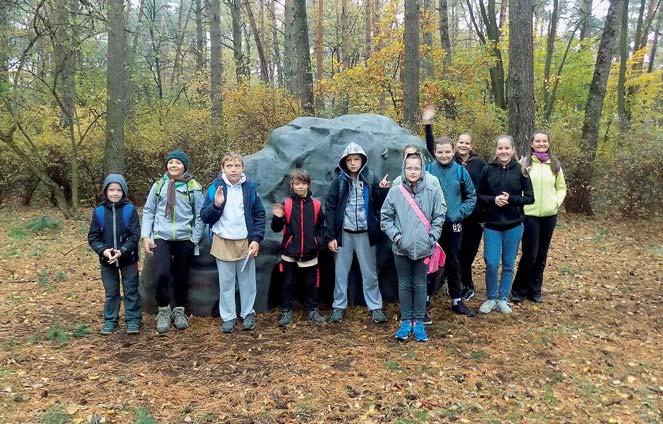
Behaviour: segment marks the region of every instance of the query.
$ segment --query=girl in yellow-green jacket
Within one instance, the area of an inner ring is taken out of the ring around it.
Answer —
[[[529,172],[534,191],[535,203],[524,207],[525,216],[522,243],[522,254],[513,285],[511,298],[513,302],[520,302],[527,298],[534,302],[539,303],[543,302],[542,292],[543,276],[549,248],[556,223],[558,210],[566,196],[566,184],[560,162],[550,150],[550,136],[542,131],[535,131],[528,149],[528,154],[522,158],[521,163]]]

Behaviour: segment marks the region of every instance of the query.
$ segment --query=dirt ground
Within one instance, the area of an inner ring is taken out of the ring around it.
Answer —
[[[469,423],[602,422],[663,422],[663,222],[629,222],[561,216],[553,242],[544,287],[545,304],[517,304],[511,317],[496,313],[471,319],[452,315],[445,297],[435,299],[429,343],[395,342],[397,305],[388,305],[389,324],[371,324],[365,309],[353,308],[343,324],[317,327],[299,322],[286,330],[276,328],[277,312],[259,314],[257,330],[221,335],[216,318],[192,318],[190,329],[157,337],[152,316],[146,314],[141,334],[128,337],[123,330],[105,338],[100,333],[103,292],[96,258],[86,245],[87,220],[64,222],[54,210],[39,211],[7,206],[0,211],[0,423],[183,423],[321,422],[396,423],[453,422]],[[476,263],[477,298],[469,303],[476,309],[485,298],[481,258]],[[61,228],[41,229],[56,220]]]

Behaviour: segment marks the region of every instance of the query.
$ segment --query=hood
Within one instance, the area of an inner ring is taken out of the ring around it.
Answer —
[[[351,143],[346,146],[340,159],[338,165],[342,172],[348,176],[349,176],[347,168],[345,162],[346,157],[353,154],[361,155],[363,162],[358,174],[361,174],[364,169],[367,165],[368,157],[362,147],[355,143]]]
[[[222,179],[227,186],[234,186],[243,184],[247,181],[247,177],[243,172],[240,176],[239,182],[235,184],[230,183],[230,182],[227,178],[224,173],[220,173],[219,177],[218,178]]]
[[[416,182],[420,182],[424,179],[426,171],[426,163],[422,153],[418,152],[419,153],[413,153],[408,155],[408,156],[417,155],[421,160],[422,171],[419,180]],[[406,177],[405,166],[405,158],[402,163],[401,174],[401,176],[402,182],[409,185],[409,182]]]
[[[110,174],[104,179],[102,193],[105,200],[106,198],[106,191],[109,184],[114,183],[118,183],[121,187],[123,191],[123,199],[128,197],[128,186],[125,179],[122,175],[118,174]]]

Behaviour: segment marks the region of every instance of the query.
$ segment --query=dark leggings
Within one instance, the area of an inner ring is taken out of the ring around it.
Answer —
[[[525,216],[524,223],[524,229],[522,241],[522,254],[512,288],[512,295],[521,296],[540,296],[542,291],[543,275],[547,260],[547,256],[557,219],[557,215],[542,217]]]
[[[467,220],[463,222],[463,232],[460,251],[460,262],[461,278],[462,284],[465,289],[474,289],[474,286],[472,274],[472,268],[473,262],[478,252],[483,233],[483,228],[479,222]]]
[[[153,259],[154,263],[154,270],[156,285],[156,296],[158,307],[164,307],[170,304],[174,307],[185,306],[187,301],[189,269],[192,261],[194,250],[194,246],[193,242],[186,240],[170,241],[166,240],[156,239]],[[171,302],[170,295],[170,289],[171,275],[173,284],[174,303]]]
[[[317,294],[318,288],[318,265],[300,268],[295,262],[290,262],[282,261],[283,271],[283,290],[282,309],[293,309],[293,306],[298,279],[297,277],[301,277],[301,279],[304,283],[306,292],[305,297],[305,306],[309,311],[318,308]]]
[[[460,267],[460,254],[461,242],[463,235],[463,227],[461,223],[455,223],[445,222],[443,225],[440,243],[446,255],[445,267],[445,274],[448,282],[449,294],[452,300],[462,298],[462,291]]]

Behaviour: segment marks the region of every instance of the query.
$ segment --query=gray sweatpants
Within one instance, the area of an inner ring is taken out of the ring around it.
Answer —
[[[240,315],[242,319],[254,312],[254,306],[256,295],[256,283],[255,262],[255,258],[250,258],[244,271],[240,271],[245,260],[229,261],[216,260],[219,277],[219,287],[220,291],[219,306],[220,316],[223,322],[237,318],[235,294],[237,284],[239,287],[241,310]]]
[[[364,298],[369,310],[382,309],[382,299],[379,287],[376,268],[376,250],[374,246],[370,246],[368,232],[354,233],[343,231],[342,241],[343,245],[338,247],[338,250],[335,256],[335,279],[334,298],[332,308],[347,309],[347,296],[348,276],[353,260],[353,253],[356,253],[362,277]]]

